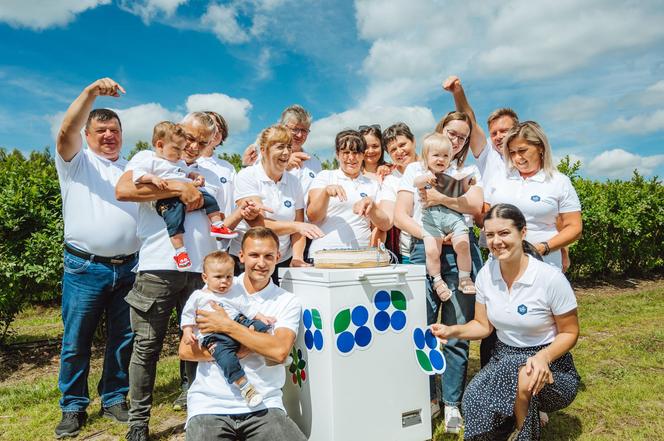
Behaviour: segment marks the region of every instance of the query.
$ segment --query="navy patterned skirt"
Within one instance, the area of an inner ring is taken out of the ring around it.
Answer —
[[[463,396],[462,409],[465,422],[464,439],[471,440],[497,440],[507,438],[514,427],[514,405],[517,393],[518,375],[519,369],[526,364],[527,359],[548,345],[522,348],[509,346],[498,340],[494,352],[488,364],[476,375],[468,385]],[[531,399],[526,419],[517,439],[521,441],[525,440],[540,439],[540,427],[539,411],[551,412],[567,407],[574,400],[581,380],[575,368],[571,354],[567,353],[551,364],[550,369],[553,375],[554,383],[545,385],[539,393]]]

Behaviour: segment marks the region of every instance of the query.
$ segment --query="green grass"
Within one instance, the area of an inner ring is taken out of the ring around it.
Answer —
[[[544,440],[645,440],[664,439],[664,359],[664,282],[658,282],[647,289],[605,293],[598,290],[585,293],[578,299],[582,335],[572,354],[582,379],[582,387],[574,403],[568,408],[550,415],[550,422],[543,432]],[[21,372],[0,380],[0,440],[15,441],[52,439],[53,428],[59,419],[57,380],[57,357],[48,363],[34,369],[21,367]],[[178,360],[172,355],[163,358],[159,363],[155,401],[152,417],[153,432],[166,430],[184,421],[184,414],[171,411],[171,403],[178,393]],[[18,341],[28,341],[57,336],[55,329],[59,326],[59,314],[56,308],[27,310],[16,322]],[[126,428],[98,417],[95,413],[78,438],[101,440],[123,438]],[[100,407],[96,389],[100,368],[98,359],[93,365],[89,385],[93,400],[88,412],[94,412]],[[437,441],[462,439],[461,435],[443,434],[442,424],[439,420],[433,438]],[[470,376],[478,369],[478,344],[473,343],[471,351]],[[165,432],[159,439],[173,439]]]

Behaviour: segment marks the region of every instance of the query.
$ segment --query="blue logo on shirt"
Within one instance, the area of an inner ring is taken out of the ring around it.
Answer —
[[[223,184],[227,183],[227,179],[225,177],[221,177],[220,180],[221,183]]]
[[[288,200],[286,200],[285,202],[284,200],[284,205],[288,208],[290,208],[292,206],[292,202]]]
[[[315,174],[313,172],[309,172],[309,176],[312,178],[315,178]]]
[[[363,198],[368,196],[366,193],[362,192],[360,194],[361,198],[362,196]]]
[[[524,315],[527,313],[527,309],[526,305],[522,304],[518,306],[517,311],[520,315]]]
[[[542,199],[537,195],[533,195],[532,197],[531,195],[531,200],[534,202],[538,202]]]

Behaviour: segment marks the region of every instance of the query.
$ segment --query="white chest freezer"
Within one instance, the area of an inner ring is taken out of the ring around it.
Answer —
[[[417,346],[413,336],[426,326],[425,283],[425,267],[420,265],[395,265],[381,268],[350,269],[280,268],[281,286],[299,297],[303,307],[300,331],[292,352],[293,362],[288,366],[287,379],[284,389],[284,403],[289,415],[311,441],[422,441],[431,439],[431,422],[428,378],[418,363]]]

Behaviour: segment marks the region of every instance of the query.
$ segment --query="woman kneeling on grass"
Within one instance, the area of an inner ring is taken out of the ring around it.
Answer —
[[[438,323],[431,326],[433,334],[442,339],[455,338],[476,340],[485,338],[496,328],[498,342],[490,362],[469,383],[463,397],[462,408],[466,424],[463,439],[480,440],[498,439],[513,430],[510,440],[540,439],[540,423],[538,411],[551,412],[568,406],[575,398],[580,380],[569,351],[575,346],[579,333],[576,298],[568,281],[558,269],[543,262],[533,246],[526,239],[526,220],[518,208],[509,204],[497,204],[485,215],[484,228],[489,248],[495,258],[485,265],[476,278],[476,290],[475,319],[463,325],[447,326]]]

